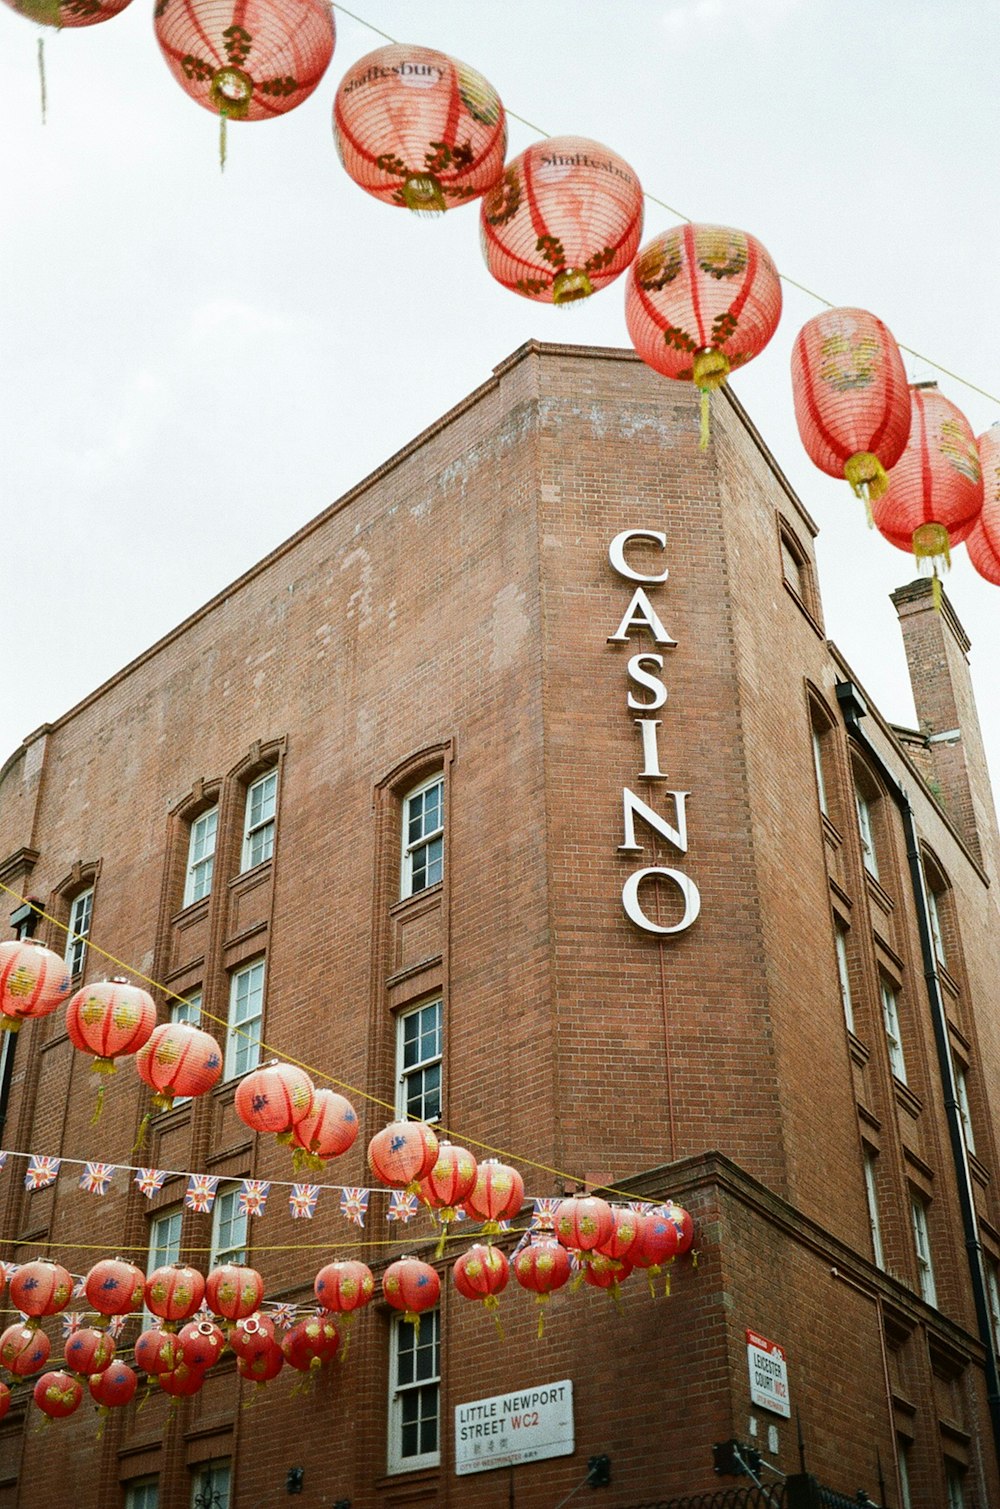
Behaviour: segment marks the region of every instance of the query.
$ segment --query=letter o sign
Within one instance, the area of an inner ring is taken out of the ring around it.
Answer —
[[[659,935],[675,934],[686,930],[694,923],[700,913],[701,899],[697,886],[683,872],[663,867],[647,867],[633,873],[625,882],[622,892],[622,903],[626,914],[635,925],[644,931]],[[679,889],[684,905],[684,911],[680,921],[671,926],[663,926],[651,920],[642,909],[639,899],[639,889],[643,881],[654,877],[671,882]]]

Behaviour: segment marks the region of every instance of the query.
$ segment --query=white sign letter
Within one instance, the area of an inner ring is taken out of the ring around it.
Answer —
[[[633,923],[642,930],[656,934],[672,934],[686,930],[694,923],[700,912],[700,894],[695,884],[681,872],[666,868],[651,867],[634,872],[626,881],[622,893],[622,903],[626,914]],[[663,878],[671,881],[679,888],[684,904],[684,911],[680,921],[671,927],[659,925],[648,918],[640,906],[638,896],[639,888],[644,879],[652,877]]]
[[[635,592],[622,619],[616,634],[608,637],[608,643],[624,643],[628,640],[630,628],[644,628],[648,630],[657,644],[676,648],[676,641],[669,636],[660,621],[645,591],[640,586]]]
[[[666,794],[674,798],[677,822],[677,828],[671,827],[669,823],[627,788],[623,792],[625,841],[618,846],[620,851],[631,852],[641,852],[643,846],[636,841],[634,820],[637,816],[683,853],[687,851],[686,798],[689,793],[685,791],[673,791]]]
[[[653,695],[653,701],[642,703],[629,691],[627,698],[627,705],[630,709],[642,711],[653,711],[663,706],[667,699],[667,690],[660,678],[644,668],[645,665],[654,665],[661,671],[664,663],[662,655],[647,653],[631,657],[627,666],[627,675],[635,684],[647,688]]]
[[[623,531],[614,538],[609,547],[609,560],[614,570],[624,578],[638,582],[661,583],[667,581],[669,572],[666,567],[660,575],[639,573],[628,565],[624,553],[625,544],[632,539],[650,540],[664,550],[666,546],[666,537],[663,532],[639,529]]]
[[[650,779],[665,778],[665,773],[659,769],[657,737],[656,731],[660,725],[660,720],[653,720],[641,718],[634,720],[641,732],[643,747],[643,768],[641,772],[641,777]]]

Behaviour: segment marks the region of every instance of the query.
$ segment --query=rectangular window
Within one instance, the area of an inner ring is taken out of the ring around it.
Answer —
[[[880,982],[883,1016],[890,1063],[893,1073],[903,1084],[907,1083],[906,1073],[900,1033],[898,1011],[898,993],[883,976]]]
[[[899,1469],[899,1478],[902,1497],[901,1502],[901,1509],[913,1509],[910,1480],[909,1463],[910,1445],[901,1438],[897,1438],[897,1454]]]
[[[872,826],[871,806],[865,795],[855,785],[855,802],[864,866],[876,880],[879,873]]]
[[[170,1009],[170,1018],[172,1022],[184,1022],[199,1027],[201,1020],[202,991],[191,991],[185,1000],[172,1002]],[[191,1097],[187,1096],[174,1096],[173,1105],[178,1106],[188,1103]]]
[[[934,955],[938,963],[946,965],[946,958],[944,948],[940,912],[936,893],[925,883],[928,913]]]
[[[947,1502],[948,1509],[965,1509],[966,1501],[964,1490],[965,1470],[950,1461],[945,1463],[947,1491],[948,1495]]]
[[[845,1021],[848,1029],[853,1033],[855,1028],[849,973],[847,946],[847,930],[838,920],[835,926],[835,944],[838,978]]]
[[[256,1067],[259,1061],[264,989],[264,960],[260,959],[234,972],[231,979],[229,1018],[229,1028],[227,1036],[224,1075],[225,1079],[236,1078]]]
[[[402,1317],[394,1318],[390,1333],[390,1377],[388,1471],[397,1472],[439,1465],[440,1361],[439,1311],[431,1311],[421,1315],[419,1331]]]
[[[968,1090],[968,1080],[967,1073],[963,1066],[953,1061],[957,1103],[966,1147],[969,1154],[975,1154],[976,1149],[971,1117]]]
[[[130,1483],[126,1487],[125,1502],[125,1509],[158,1509],[159,1500],[158,1493],[158,1477],[151,1477]]]
[[[988,1256],[984,1256],[984,1264],[987,1298],[995,1350],[1000,1356],[1000,1270],[996,1261]]]
[[[405,1012],[397,1018],[397,1086],[396,1111],[401,1118],[412,1117],[425,1121],[438,1120],[441,1114],[442,1036],[443,1002],[439,999]]]
[[[874,1261],[877,1267],[883,1270],[885,1266],[878,1203],[876,1171],[876,1155],[866,1148],[864,1152],[864,1173],[867,1204]]]
[[[230,1499],[230,1465],[228,1461],[217,1461],[201,1465],[193,1474],[192,1486],[191,1509],[229,1509]]]
[[[94,892],[92,886],[75,897],[71,905],[65,959],[71,977],[76,977],[82,974],[86,955],[87,941],[90,931]]]
[[[820,809],[823,815],[829,816],[828,804],[823,770],[821,734],[814,726],[812,732],[812,743],[815,773]]]
[[[150,1225],[150,1236],[149,1253],[146,1272],[147,1276],[160,1267],[179,1262],[182,1218],[182,1210],[178,1208],[164,1211],[153,1218]]]
[[[402,844],[402,897],[413,895],[441,881],[443,872],[443,776],[436,776],[409,794],[403,803]]]
[[[241,872],[246,871],[270,859],[273,853],[278,774],[276,770],[272,770],[252,783],[247,790]]]
[[[248,1215],[239,1208],[240,1184],[221,1188],[214,1203],[211,1248],[209,1266],[213,1267],[225,1263],[245,1264],[247,1256],[247,1239]]]
[[[918,1271],[919,1287],[922,1298],[931,1305],[937,1305],[936,1289],[930,1250],[926,1202],[919,1196],[914,1193],[911,1197],[911,1217]]]
[[[200,815],[191,825],[183,904],[187,906],[209,894],[212,885],[218,816],[218,807],[213,807]]]

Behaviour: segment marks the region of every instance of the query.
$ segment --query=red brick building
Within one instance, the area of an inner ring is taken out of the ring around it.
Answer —
[[[711,449],[699,453],[689,392],[670,388],[629,353],[529,344],[429,430],[76,708],[29,737],[0,773],[0,874],[18,930],[25,896],[48,914],[36,930],[85,982],[116,972],[99,950],[168,988],[157,1003],[226,1037],[226,1072],[214,1092],[155,1117],[143,1164],[178,1172],[148,1201],[122,1170],[103,1199],[80,1190],[81,1159],[126,1165],[148,1092],[125,1064],[94,1126],[92,1074],[54,1014],[5,1041],[2,1147],[63,1158],[56,1183],[29,1195],[16,1155],[0,1176],[4,1260],[53,1255],[80,1274],[100,1255],[209,1262],[242,1251],[264,1276],[268,1301],[307,1303],[320,1264],[353,1253],[379,1270],[402,1249],[435,1260],[428,1216],[399,1231],[377,1191],[360,1232],[324,1191],[311,1222],[290,1218],[288,1151],[249,1134],[232,1109],[236,1077],[263,1052],[290,1056],[356,1091],[361,1137],[317,1182],[369,1186],[364,1147],[397,1107],[437,1116],[455,1139],[518,1164],[533,1198],[586,1184],[687,1206],[697,1221],[698,1262],[677,1260],[669,1298],[652,1299],[641,1273],[623,1285],[621,1311],[591,1288],[554,1295],[540,1341],[532,1298],[511,1284],[501,1303],[505,1338],[444,1279],[440,1312],[415,1335],[380,1304],[357,1317],[348,1359],[297,1396],[287,1369],[252,1406],[229,1357],[189,1402],[159,1396],[111,1415],[98,1441],[91,1406],[40,1434],[23,1385],[0,1431],[0,1509],[67,1502],[66,1461],[79,1509],[274,1505],[300,1467],[302,1504],[553,1507],[586,1478],[590,1456],[610,1457],[611,1486],[580,1491],[616,1507],[714,1488],[712,1443],[739,1437],[785,1475],[807,1469],[833,1487],[895,1506],[1000,1504],[995,1344],[1000,1337],[998,1147],[988,1099],[1000,1079],[998,836],[959,622],[919,581],[896,594],[921,731],[888,727],[824,633],[813,555],[814,525],[736,401],[716,403]],[[476,1431],[456,1457],[456,1407],[572,1382],[571,1439],[562,1455],[500,1468]],[[747,1331],[784,1349],[791,1419],[751,1399]],[[211,1216],[184,1209],[185,1170],[220,1180]],[[244,1177],[273,1181],[265,1216],[241,1217],[237,1196]]]

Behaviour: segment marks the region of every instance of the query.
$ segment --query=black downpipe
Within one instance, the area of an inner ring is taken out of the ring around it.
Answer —
[[[979,1337],[984,1348],[987,1396],[997,1468],[1000,1472],[1000,1382],[989,1311],[981,1246],[972,1184],[961,1121],[947,1027],[947,1020],[938,974],[916,824],[907,792],[860,727],[859,719],[867,714],[866,702],[852,682],[840,682],[835,689],[848,732],[858,741],[883,781],[901,814],[906,838],[907,857],[914,896],[925,980],[932,1020],[965,1242],[970,1272]]]

